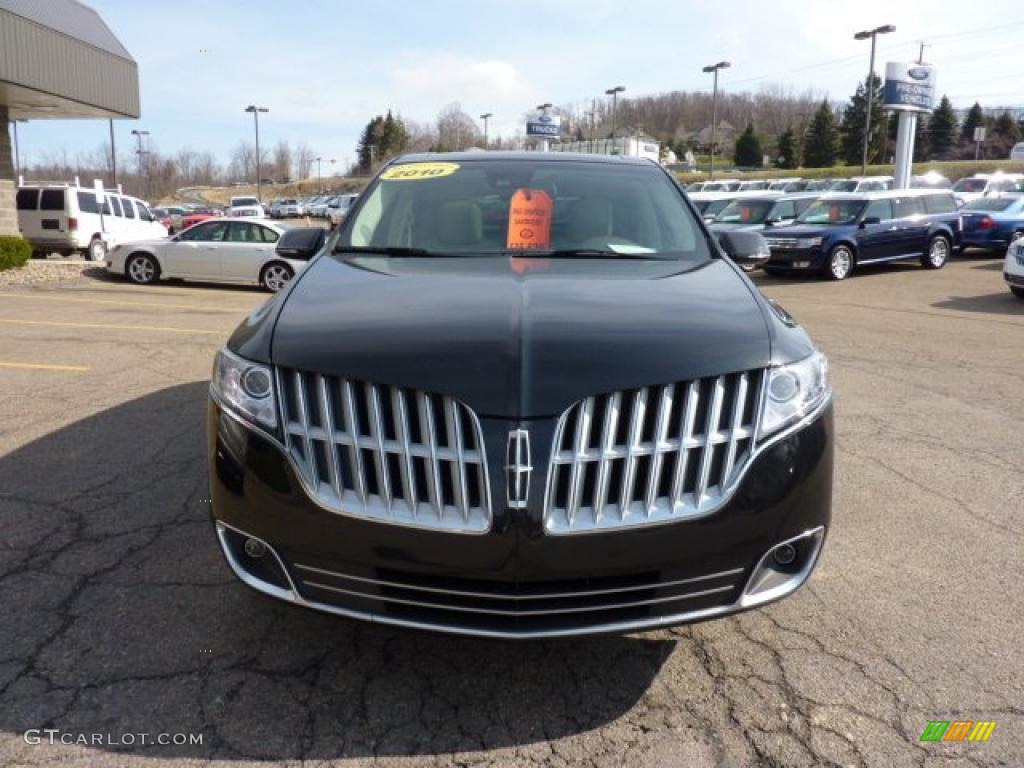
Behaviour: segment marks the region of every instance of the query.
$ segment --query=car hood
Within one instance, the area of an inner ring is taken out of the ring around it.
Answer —
[[[696,268],[679,262],[627,260],[458,259],[359,257],[350,260],[326,255],[315,261],[293,284],[278,311],[269,352],[269,361],[280,366],[452,395],[469,404],[479,415],[521,419],[558,415],[573,402],[590,395],[767,366],[771,355],[767,311],[733,266],[718,258]],[[233,343],[253,338],[253,329],[242,329]]]

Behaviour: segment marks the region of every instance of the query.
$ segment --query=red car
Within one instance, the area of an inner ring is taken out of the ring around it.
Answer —
[[[222,212],[212,208],[201,208],[193,210],[182,218],[182,229],[186,229],[194,225],[212,218],[215,218],[223,215]]]

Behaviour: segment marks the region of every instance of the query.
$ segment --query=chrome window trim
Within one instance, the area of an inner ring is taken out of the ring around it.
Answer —
[[[554,431],[544,494],[544,503],[542,518],[545,535],[562,536],[613,534],[618,531],[681,523],[705,518],[715,513],[729,502],[759,455],[777,443],[803,429],[816,420],[832,404],[834,395],[832,391],[811,411],[798,421],[775,433],[759,439],[757,431],[762,417],[767,390],[767,374],[769,367],[762,370],[761,391],[757,399],[756,413],[754,419],[754,432],[750,454],[743,466],[738,469],[735,476],[722,492],[716,505],[694,513],[669,519],[646,520],[609,526],[569,530],[552,530],[547,524],[552,496],[552,486],[555,474],[552,470],[565,423],[573,409],[582,401],[575,402],[563,411]]]
[[[815,550],[804,568],[789,581],[784,589],[765,596],[747,597],[747,592],[757,571],[755,566],[736,602],[727,605],[678,613],[646,620],[615,622],[562,629],[509,631],[491,630],[447,624],[414,621],[370,612],[344,608],[303,598],[296,588],[289,572],[272,546],[266,544],[284,573],[290,587],[290,592],[251,576],[236,560],[227,545],[224,530],[230,530],[242,536],[250,536],[246,532],[216,519],[215,523],[222,551],[232,571],[246,585],[256,590],[298,606],[348,618],[403,628],[432,631],[453,635],[515,640],[575,637],[602,634],[623,634],[652,630],[725,616],[774,602],[795,592],[806,582],[819,560],[826,532],[825,525],[809,529],[771,547],[759,562],[763,562],[772,550],[783,543],[790,543],[809,537],[815,537]]]
[[[276,447],[285,459],[309,501],[324,511],[369,523],[400,526],[441,533],[478,536],[488,534],[493,528],[494,518],[489,477],[489,466],[486,454],[486,445],[482,438],[483,433],[478,414],[463,403],[473,420],[473,425],[481,437],[480,446],[483,480],[482,497],[486,502],[490,511],[487,515],[487,527],[482,529],[431,526],[406,519],[388,520],[360,515],[325,504],[317,496],[306,479],[302,470],[280,438],[274,433],[239,414],[217,394],[211,385],[209,392],[211,399],[221,408],[221,413],[225,414],[244,427],[257,433]],[[275,404],[279,404],[279,389],[278,378],[275,371]]]

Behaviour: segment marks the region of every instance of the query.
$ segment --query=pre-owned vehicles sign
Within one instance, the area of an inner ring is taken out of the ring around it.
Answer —
[[[888,109],[910,111],[930,111],[934,105],[935,81],[935,70],[931,65],[905,62],[889,62],[886,66],[886,75],[883,96],[884,106]]]

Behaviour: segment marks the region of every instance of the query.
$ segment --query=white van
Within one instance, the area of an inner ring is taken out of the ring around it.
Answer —
[[[1018,161],[1024,161],[1024,142],[1017,142],[1012,148],[1008,159]]]
[[[30,242],[37,257],[56,252],[66,256],[79,252],[92,261],[103,261],[109,248],[121,243],[167,237],[167,228],[157,221],[142,201],[113,190],[105,192],[105,200],[101,211],[93,188],[70,183],[37,182],[20,185],[16,198],[19,228],[22,236]]]

